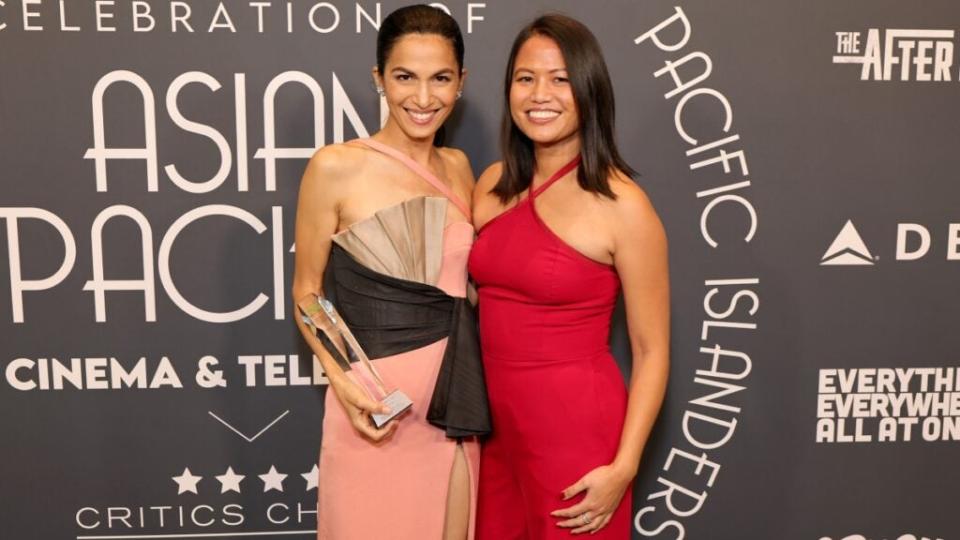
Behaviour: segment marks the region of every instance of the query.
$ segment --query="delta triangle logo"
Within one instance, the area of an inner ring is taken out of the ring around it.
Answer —
[[[851,221],[847,220],[844,226],[821,258],[820,265],[873,265],[875,260]]]

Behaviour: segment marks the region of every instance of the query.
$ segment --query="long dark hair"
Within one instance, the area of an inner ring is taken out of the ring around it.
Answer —
[[[522,45],[533,36],[545,36],[556,43],[564,59],[578,112],[581,160],[577,173],[577,180],[580,187],[586,191],[601,194],[612,199],[616,197],[609,185],[608,176],[617,169],[632,177],[637,174],[618,153],[614,138],[615,106],[612,85],[599,43],[587,27],[573,18],[558,14],[547,14],[539,17],[522,29],[517,36],[511,49],[504,82],[504,105],[501,126],[501,150],[503,157],[503,169],[500,179],[491,191],[504,203],[517,196],[530,186],[536,166],[536,161],[532,142],[513,122],[509,105],[516,58]]]
[[[458,68],[458,74],[462,72],[465,51],[463,38],[458,23],[443,10],[424,4],[419,4],[399,8],[388,15],[382,22],[378,32],[376,46],[376,59],[378,71],[381,76],[385,76],[384,71],[387,58],[398,40],[407,34],[418,34],[437,35],[448,40],[453,48]],[[445,138],[445,128],[441,125],[434,138],[434,146],[442,146]]]

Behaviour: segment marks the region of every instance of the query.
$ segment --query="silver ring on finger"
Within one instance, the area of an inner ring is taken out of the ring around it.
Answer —
[[[591,520],[588,514],[589,513],[584,512],[584,513],[580,515],[580,521],[581,521],[583,525],[589,525],[591,522]]]

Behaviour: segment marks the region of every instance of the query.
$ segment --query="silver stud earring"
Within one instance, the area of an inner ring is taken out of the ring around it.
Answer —
[[[383,87],[377,86],[376,89],[377,94],[381,97],[385,97],[385,92]]]
[[[462,90],[458,90],[456,94],[456,99],[458,99],[462,98],[463,94]]]

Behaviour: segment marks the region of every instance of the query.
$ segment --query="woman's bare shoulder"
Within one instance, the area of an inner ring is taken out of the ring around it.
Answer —
[[[463,150],[453,147],[437,147],[437,151],[444,160],[445,164],[452,165],[458,167],[470,167],[469,159]]]
[[[497,161],[488,166],[481,174],[476,183],[475,194],[486,194],[490,192],[500,179],[503,169],[503,161]]]
[[[439,147],[437,150],[443,161],[445,168],[453,174],[449,175],[461,184],[461,188],[468,193],[472,192],[475,182],[472,168],[468,157],[462,150],[452,147]]]
[[[615,200],[607,200],[611,210],[608,215],[612,221],[611,226],[615,234],[625,239],[638,239],[650,236],[657,237],[663,237],[663,225],[650,199],[644,189],[626,174],[618,171],[610,180],[610,186],[616,196]]]
[[[342,173],[355,170],[357,166],[363,162],[365,154],[368,150],[355,143],[349,142],[326,145],[316,150],[310,160],[308,167],[313,167],[317,172],[324,173]]]
[[[303,183],[329,189],[348,182],[352,176],[356,174],[365,160],[366,149],[358,145],[347,142],[326,145],[316,150],[310,159],[303,176]]]
[[[610,188],[617,197],[609,203],[620,212],[633,213],[640,212],[646,214],[654,211],[652,204],[644,189],[637,184],[632,178],[621,171],[617,170],[610,176],[609,181]]]

